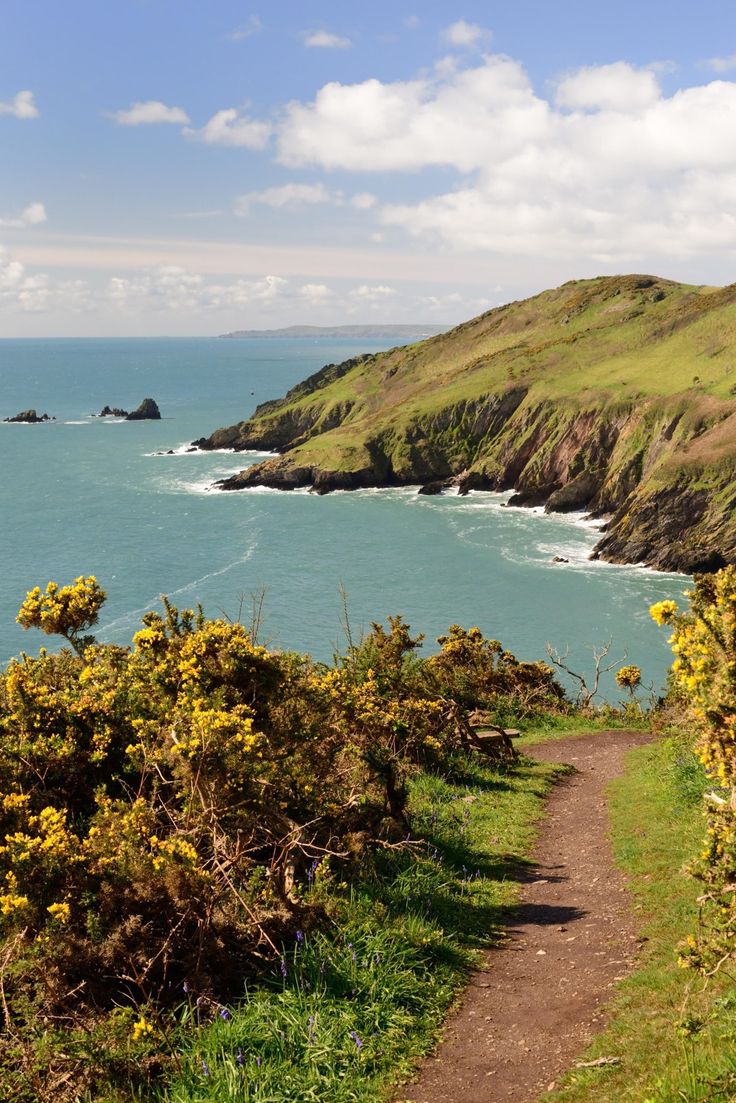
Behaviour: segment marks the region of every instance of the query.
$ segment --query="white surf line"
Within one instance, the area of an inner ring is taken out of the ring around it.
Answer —
[[[172,598],[191,590],[206,580],[223,575],[238,566],[244,565],[251,559],[258,545],[258,541],[254,541],[243,556],[221,568],[192,581],[166,594],[166,598]],[[160,603],[161,596],[160,592],[156,597],[152,598],[144,606],[126,613],[105,624],[98,629],[99,634],[104,633],[137,617],[146,612],[151,611],[152,607]]]
[[[153,452],[146,452],[141,455],[150,458],[170,458],[182,456],[203,456],[227,454],[232,455],[253,456],[267,458],[276,457],[279,453],[264,450],[248,449],[237,450],[233,448],[204,449],[194,446],[189,442],[183,442],[169,449],[159,449]]]

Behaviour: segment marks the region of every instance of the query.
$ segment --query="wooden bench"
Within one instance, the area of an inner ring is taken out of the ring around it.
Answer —
[[[519,729],[506,729],[492,725],[487,724],[476,727],[470,725],[471,741],[478,749],[490,757],[507,757],[513,759],[519,756],[513,745],[512,739],[519,737],[521,733]]]

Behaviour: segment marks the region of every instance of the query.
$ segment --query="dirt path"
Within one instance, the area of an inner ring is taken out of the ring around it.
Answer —
[[[621,730],[597,733],[541,745],[524,752],[541,761],[570,763],[577,772],[560,782],[552,793],[518,911],[503,947],[488,952],[483,970],[476,974],[435,1056],[422,1062],[416,1082],[399,1090],[398,1099],[421,1103],[531,1103],[571,1066],[603,1024],[600,1007],[610,998],[612,985],[628,971],[637,947],[631,904],[620,874],[613,865],[608,835],[608,818],[604,791],[608,782],[622,772],[625,752],[649,739],[645,733]]]

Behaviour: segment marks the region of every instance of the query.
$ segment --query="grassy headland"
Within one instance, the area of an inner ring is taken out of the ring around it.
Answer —
[[[327,367],[277,400],[261,405],[251,418],[198,441],[204,447],[267,448],[283,453],[224,482],[231,489],[262,484],[288,488],[313,484],[316,490],[455,481],[460,488],[517,489],[519,504],[545,503],[552,510],[584,508],[614,516],[597,550],[605,558],[683,570],[712,569],[736,559],[735,469],[736,465],[736,380],[733,350],[736,333],[736,286],[717,289],[687,285],[647,276],[624,276],[575,281],[527,300],[500,307],[427,341]]]

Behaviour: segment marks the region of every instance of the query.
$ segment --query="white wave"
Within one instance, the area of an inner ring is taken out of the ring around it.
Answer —
[[[169,449],[163,449],[142,454],[147,457],[196,456],[215,456],[225,454],[231,455],[250,456],[265,458],[274,458],[278,453],[268,451],[247,449],[243,450],[237,450],[233,448],[203,449],[192,445],[191,441],[185,441]]]
[[[342,496],[347,495],[361,498],[366,497],[373,497],[398,500],[418,498],[418,485],[397,487],[362,487],[351,490],[343,489],[337,489],[330,492],[330,496]]]
[[[217,480],[229,477],[239,472],[240,468],[226,468],[222,466],[209,470],[207,474],[197,479],[193,479],[174,475],[168,477],[162,476],[153,480],[153,485],[159,492],[171,494],[194,494],[199,495],[211,493],[221,493],[220,488],[214,485]]]
[[[69,425],[82,425],[82,426],[91,424],[91,420],[65,420],[62,424]]]
[[[306,495],[311,493],[312,487],[302,487],[287,491],[275,487],[257,486],[247,486],[239,488],[237,491],[223,491],[223,493],[232,494],[267,494],[276,495],[284,497],[294,495]],[[221,488],[214,488],[218,490]]]

